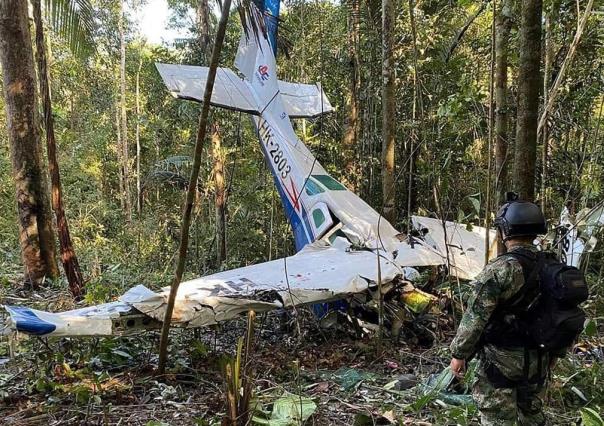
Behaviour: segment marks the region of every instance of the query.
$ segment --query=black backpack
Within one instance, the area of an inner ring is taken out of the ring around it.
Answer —
[[[585,320],[585,312],[578,306],[589,297],[588,287],[583,273],[578,269],[560,262],[553,253],[540,252],[536,253],[529,250],[516,250],[502,255],[514,257],[522,266],[526,284],[502,306],[496,309],[485,333],[485,342],[504,347],[522,347],[526,349],[538,349],[544,352],[556,351],[570,347],[583,329]]]

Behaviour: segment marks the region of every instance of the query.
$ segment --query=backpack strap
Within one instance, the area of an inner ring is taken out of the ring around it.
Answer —
[[[520,307],[523,310],[527,310],[540,297],[540,284],[537,279],[545,263],[546,259],[545,253],[534,253],[527,250],[515,250],[517,251],[507,253],[501,256],[509,256],[520,262],[524,277],[524,284],[513,296],[504,303],[502,310],[505,311],[515,310]],[[535,293],[529,300],[525,300],[531,291]],[[525,306],[521,306],[521,302],[524,302]]]

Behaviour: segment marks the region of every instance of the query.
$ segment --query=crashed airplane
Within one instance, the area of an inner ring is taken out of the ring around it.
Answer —
[[[171,323],[177,327],[203,327],[234,318],[250,310],[263,311],[341,299],[376,288],[379,276],[387,284],[405,280],[407,267],[447,265],[451,274],[463,279],[473,279],[483,267],[486,256],[484,239],[486,230],[478,227],[468,230],[461,224],[414,216],[411,221],[422,237],[403,236],[381,215],[329,174],[294,132],[290,118],[316,118],[334,110],[320,86],[278,81],[272,38],[261,33],[256,36],[242,34],[235,63],[241,77],[230,69],[218,68],[211,105],[251,114],[266,162],[271,172],[294,236],[297,254],[284,258],[202,277],[180,284]],[[50,313],[19,306],[3,306],[9,314],[4,333],[18,332],[41,336],[111,336],[158,327],[163,321],[170,287],[155,292],[139,284],[113,302],[60,313]],[[177,98],[201,102],[209,68],[194,66],[157,64],[157,68],[170,93]],[[259,28],[263,14],[256,10]],[[407,282],[406,291],[417,291]],[[491,230],[490,241],[495,242],[495,232]]]

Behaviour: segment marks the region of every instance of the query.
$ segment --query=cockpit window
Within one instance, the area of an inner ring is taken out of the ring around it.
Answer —
[[[313,179],[314,178],[328,189],[331,190],[346,190],[346,188],[341,184],[330,176],[328,175],[312,175]]]
[[[324,192],[324,190],[312,177],[306,180],[305,189],[307,195],[311,196],[319,194]]]

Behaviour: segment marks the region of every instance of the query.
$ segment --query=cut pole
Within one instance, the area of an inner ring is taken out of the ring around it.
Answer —
[[[200,115],[194,153],[193,165],[187,190],[182,222],[178,255],[175,274],[171,287],[163,322],[160,340],[158,374],[164,374],[166,364],[170,325],[174,308],[175,300],[185,267],[187,254],[191,216],[199,174],[203,144],[206,138],[210,101],[213,90],[219,59],[223,44],[231,4],[231,0],[223,0],[222,11],[212,52],[205,89],[202,107]]]

